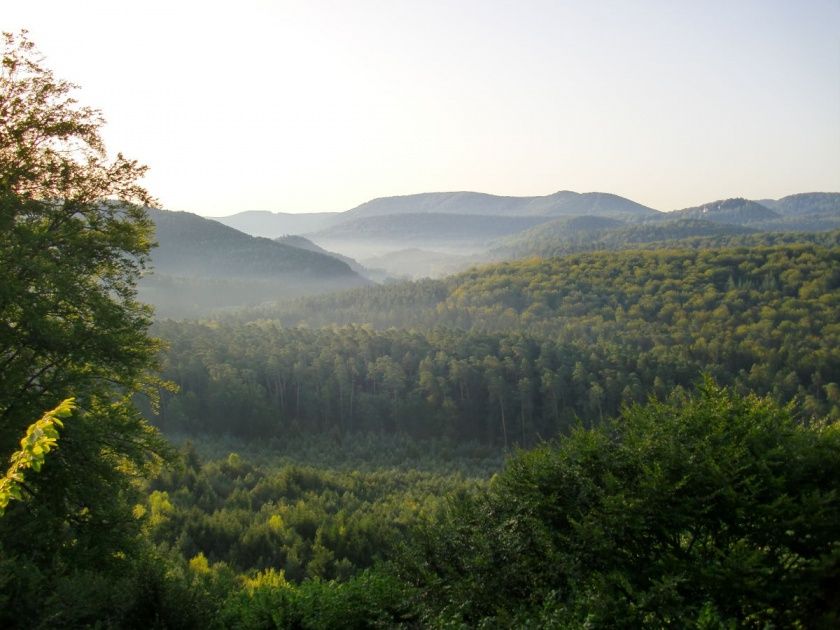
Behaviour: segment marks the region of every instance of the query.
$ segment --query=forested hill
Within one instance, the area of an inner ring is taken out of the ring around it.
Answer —
[[[840,247],[797,246],[589,253],[554,259],[521,261],[484,267],[445,280],[407,283],[315,298],[260,314],[275,321],[244,322],[232,319],[211,327],[198,324],[161,324],[157,332],[171,343],[165,375],[183,388],[175,399],[165,398],[159,423],[167,428],[235,432],[251,437],[287,431],[396,431],[427,437],[441,434],[499,444],[529,443],[568,428],[576,417],[593,419],[616,413],[622,403],[643,400],[652,393],[664,395],[676,386],[691,388],[703,371],[744,390],[768,393],[785,403],[797,397],[807,413],[840,415]],[[336,330],[333,324],[358,324]]]
[[[207,316],[213,309],[242,307],[283,299],[363,286],[369,283],[349,267],[347,263],[328,255],[245,234],[217,222],[184,212],[173,212],[151,209],[149,214],[155,224],[158,246],[152,252],[153,273],[144,277],[139,286],[141,298],[154,306],[159,316],[170,317]]]
[[[840,231],[813,235],[766,234],[744,235],[735,247],[713,247],[708,239],[689,240],[680,247],[666,248],[660,243],[652,249],[581,253],[550,259],[531,259],[482,266],[441,280],[425,280],[374,287],[287,302],[244,311],[236,316],[239,320],[276,319],[287,325],[305,324],[311,326],[364,323],[377,327],[404,326],[426,328],[442,325],[494,330],[517,328],[564,329],[572,319],[593,317],[591,300],[598,296],[614,309],[620,305],[625,311],[634,303],[628,303],[625,291],[637,296],[644,290],[645,302],[681,294],[680,305],[687,303],[695,292],[704,293],[710,283],[725,294],[728,284],[751,287],[776,286],[781,272],[817,257],[827,274],[836,263],[840,247]],[[768,262],[779,257],[784,261],[781,269]],[[614,313],[601,313],[607,319],[614,318]],[[650,293],[653,286],[663,294]],[[815,242],[802,242],[811,237]]]
[[[702,244],[706,246],[722,246],[738,235],[754,233],[752,229],[740,226],[715,223],[704,220],[684,219],[628,224],[618,220],[604,217],[583,216],[579,217],[557,219],[499,241],[489,254],[490,259],[505,260],[534,256],[549,257],[588,251],[625,249],[654,246],[668,246],[675,247],[692,246],[686,239],[703,239]]]
[[[760,200],[759,203],[786,216],[817,215],[840,215],[840,193],[815,192],[813,193],[799,193],[776,200]]]
[[[707,245],[722,245],[750,231],[773,232],[816,232],[840,229],[840,193],[802,193],[775,200],[723,199],[671,212],[660,212],[614,194],[561,191],[549,195],[525,197],[500,196],[473,192],[425,193],[374,199],[344,212],[313,215],[310,221],[298,215],[255,213],[228,218],[252,234],[276,234],[279,224],[290,228],[292,217],[305,236],[324,249],[352,257],[368,267],[375,266],[391,276],[419,278],[466,270],[472,264],[534,256],[551,256],[602,249],[618,249],[688,238],[709,238]],[[264,221],[276,225],[266,233]],[[422,250],[425,254],[419,259],[416,252],[403,250]]]
[[[713,222],[740,225],[769,221],[780,218],[780,214],[759,203],[741,198],[733,198],[713,202],[701,206],[674,211],[669,215],[675,218],[702,219]]]
[[[274,239],[275,242],[292,247],[319,253],[339,260],[345,263],[354,271],[362,276],[366,272],[365,268],[352,258],[341,254],[329,251],[319,246],[310,240],[300,235],[286,235]]]
[[[617,195],[596,192],[580,193],[569,191],[561,191],[549,195],[526,197],[501,196],[472,192],[455,192],[425,193],[403,196],[378,198],[362,204],[342,214],[341,220],[387,215],[428,213],[441,214],[519,216],[570,216],[587,215],[610,216],[630,215],[637,216],[656,216],[658,211]]]
[[[482,244],[497,238],[525,230],[546,221],[546,217],[523,217],[488,215],[429,213],[407,213],[384,216],[373,216],[344,221],[312,235],[316,240],[327,243],[345,241],[398,243],[402,246],[419,246],[433,244]]]
[[[809,214],[782,216],[774,214],[771,220],[757,222],[743,221],[744,225],[722,222],[701,214],[702,218],[691,218],[686,214],[670,213],[660,220],[640,222],[625,222],[615,219],[587,216],[557,219],[497,241],[486,257],[492,260],[507,260],[532,256],[550,257],[588,251],[670,247],[679,248],[768,245],[798,242],[809,242],[827,245],[840,242],[840,211],[836,215],[824,214]],[[749,206],[738,206],[734,213]]]
[[[155,224],[158,247],[153,250],[153,262],[155,269],[162,273],[186,276],[219,276],[233,278],[255,279],[285,274],[295,274],[330,277],[341,276],[350,277],[354,275],[347,264],[331,256],[263,238],[253,237],[215,221],[203,218],[187,212],[174,212],[150,209],[149,213]]]
[[[726,199],[664,214],[662,218],[691,218],[732,225],[743,225],[762,230],[773,231],[822,231],[840,228],[840,193],[802,193],[775,200],[762,200],[757,202],[741,198]]]

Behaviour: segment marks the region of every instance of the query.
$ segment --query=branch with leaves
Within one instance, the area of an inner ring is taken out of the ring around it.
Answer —
[[[24,471],[31,469],[35,472],[39,472],[45,460],[45,456],[52,448],[56,446],[59,435],[58,428],[64,427],[61,419],[69,416],[75,408],[74,398],[68,398],[52,410],[47,412],[36,422],[29,426],[25,435],[21,441],[21,449],[12,454],[10,460],[11,464],[4,476],[0,480],[0,518],[4,513],[6,508],[12,499],[21,500],[24,480]]]

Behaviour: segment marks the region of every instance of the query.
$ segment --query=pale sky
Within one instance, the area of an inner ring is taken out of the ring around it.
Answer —
[[[152,167],[145,183],[166,208],[217,216],[248,210],[299,212],[344,210],[375,197],[433,191],[470,190],[507,195],[544,195],[560,190],[612,192],[665,211],[728,197],[775,198],[798,192],[840,191],[840,0],[645,0],[625,1],[433,0],[177,1],[157,2],[5,0],[0,11],[0,29],[10,32],[25,28],[58,76],[82,85],[79,101],[104,110],[107,146]]]

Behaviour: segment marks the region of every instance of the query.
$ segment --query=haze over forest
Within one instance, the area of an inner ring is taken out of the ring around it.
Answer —
[[[840,628],[840,44],[840,5],[830,0],[722,2],[387,2],[147,2],[140,6],[35,0],[4,6],[0,91],[0,461],[0,628],[572,628]]]

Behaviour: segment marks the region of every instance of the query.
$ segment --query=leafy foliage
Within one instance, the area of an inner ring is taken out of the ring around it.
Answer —
[[[33,500],[9,505],[0,526],[0,625],[10,626],[25,618],[33,628],[49,619],[53,625],[90,623],[109,603],[105,593],[99,602],[88,600],[81,607],[44,604],[45,593],[66,593],[70,584],[90,583],[84,575],[103,585],[112,584],[108,577],[132,572],[127,559],[137,546],[138,524],[131,514],[134,478],[154,465],[166,446],[131,404],[131,397],[143,390],[151,392],[159,343],[147,335],[152,310],[136,301],[135,285],[149,258],[152,225],[143,207],[155,202],[138,182],[146,168],[120,155],[108,158],[99,132],[103,121],[99,111],[79,105],[72,95],[76,86],[52,76],[25,35],[5,34],[0,67],[0,267],[4,272],[0,290],[0,456],[7,460],[34,417],[73,395],[78,410],[62,432],[61,445],[44,463],[39,475],[24,480]]]
[[[401,543],[410,527],[436,510],[443,495],[473,492],[478,482],[459,473],[424,472],[408,469],[384,468],[374,460],[367,463],[376,467],[367,471],[320,468],[276,460],[257,465],[250,458],[233,453],[223,459],[202,463],[195,451],[187,447],[182,469],[165,471],[150,483],[148,499],[138,509],[146,518],[147,536],[153,542],[176,552],[184,559],[200,557],[213,564],[222,562],[238,572],[281,568],[289,581],[296,584],[307,578],[346,580],[356,572],[388,557],[397,544]]]
[[[706,381],[696,397],[677,396],[666,402],[633,407],[605,427],[578,430],[553,446],[546,445],[513,458],[483,496],[455,501],[437,525],[428,528],[404,563],[404,575],[425,593],[431,619],[475,625],[553,625],[563,627],[632,627],[693,626],[702,620],[722,626],[832,627],[839,621],[837,572],[840,568],[840,485],[840,435],[835,424],[798,425],[789,412],[765,399],[737,396]]]
[[[353,629],[413,627],[416,615],[411,604],[411,592],[407,585],[382,572],[366,571],[346,582],[308,581],[298,587],[291,586],[283,580],[282,574],[267,572],[247,581],[245,588],[233,594],[225,603],[220,618],[220,627],[241,629],[288,628],[316,629],[327,628],[344,628]]]
[[[182,387],[179,394],[153,374],[163,345],[148,335],[152,311],[137,301],[136,285],[150,258],[153,198],[137,183],[145,168],[121,156],[108,160],[100,136],[101,114],[74,101],[72,85],[54,78],[25,37],[6,36],[0,73],[0,296],[0,456],[12,455],[12,468],[0,487],[0,625],[39,627],[487,627],[838,626],[840,432],[830,420],[840,417],[840,253],[836,232],[815,237],[746,235],[694,222],[626,229],[603,219],[565,222],[582,236],[569,248],[625,247],[634,237],[651,250],[598,253],[489,266],[438,282],[407,283],[303,301],[205,323],[160,322],[158,329],[173,345],[163,356],[164,372]],[[198,255],[233,237],[244,244],[230,259],[209,252],[214,271],[230,272],[230,260],[268,275],[307,260],[315,277],[326,269],[354,277],[344,263],[268,241],[243,240],[207,223]],[[282,439],[285,453],[205,460],[186,448],[182,464],[151,477],[165,445],[133,405],[146,393],[146,413],[169,431],[211,434],[219,450],[234,433],[271,449]],[[525,215],[566,214],[581,203],[601,215],[653,213],[612,195],[563,193],[517,202]],[[457,193],[394,201],[406,215],[417,201],[472,214],[488,197]],[[51,457],[64,404],[27,429],[32,418],[73,394],[77,408]],[[539,445],[510,459],[503,472],[484,484],[488,460],[515,445]],[[463,476],[451,462],[474,447],[479,474]],[[685,393],[702,369],[732,389],[705,382],[696,396]],[[655,240],[672,230],[695,236],[670,249]],[[320,469],[288,456],[319,451]],[[791,222],[834,220],[797,211]],[[634,404],[674,390],[668,403]],[[33,500],[8,504],[24,486]],[[391,452],[370,457],[372,442]],[[377,213],[375,201],[354,214]],[[23,479],[27,466],[41,474]],[[543,437],[567,435],[548,445]]]
[[[0,518],[3,514],[11,499],[21,500],[23,496],[22,492],[25,480],[24,471],[28,469],[39,472],[45,460],[45,456],[56,444],[59,436],[58,429],[64,426],[61,419],[70,415],[74,407],[74,399],[70,398],[61,403],[54,409],[47,412],[27,429],[25,436],[21,440],[21,449],[13,453],[10,459],[10,467],[0,481]]]

